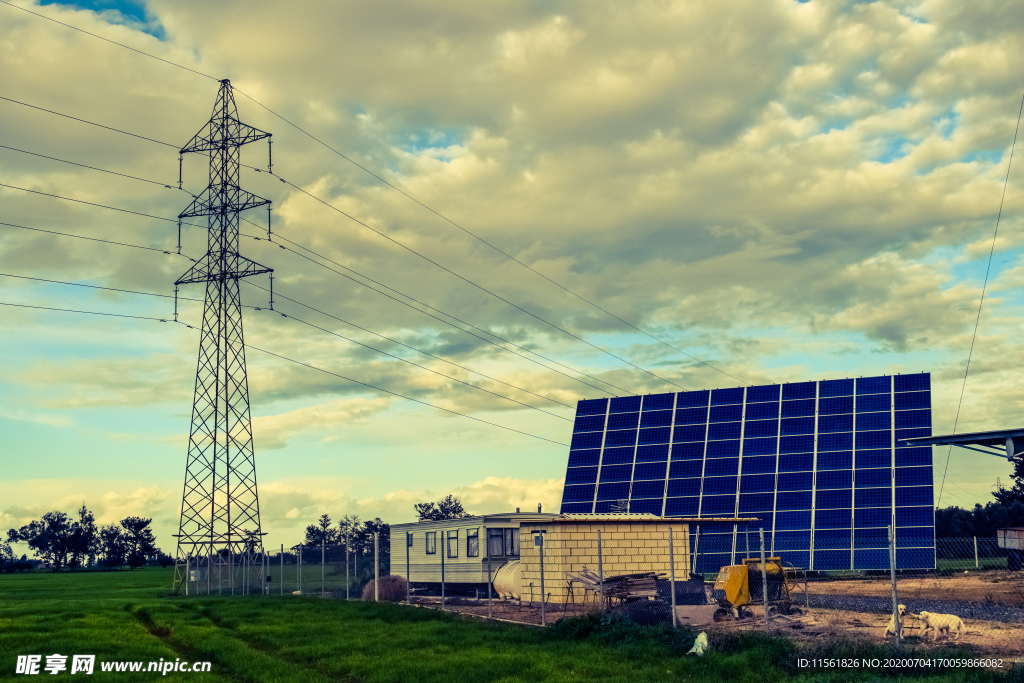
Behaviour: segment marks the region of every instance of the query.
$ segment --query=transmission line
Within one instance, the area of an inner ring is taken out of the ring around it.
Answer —
[[[468,372],[526,393],[572,410],[574,406],[497,378],[448,359],[444,357],[411,345],[394,338],[369,329],[358,324],[284,294],[277,289],[274,294],[277,298],[292,302],[297,305],[330,318],[366,333],[432,358],[444,362]],[[246,282],[252,286],[269,293],[269,289],[252,282]]]
[[[469,235],[481,241],[499,253],[530,270],[558,287],[590,305],[660,343],[674,349],[703,364],[708,364],[689,353],[657,337],[564,286],[461,225],[353,159],[336,148],[237,87],[236,91],[258,106],[340,157],[351,163],[394,190],[440,217]],[[683,389],[682,385],[651,371],[540,316],[486,287],[464,276],[431,258],[342,211],[336,207],[268,170],[271,175],[326,205],[428,262],[550,327],[664,383]],[[220,80],[215,77],[179,63],[104,37],[86,30],[19,6],[4,0],[0,0],[4,4],[126,49],[212,80]],[[731,377],[736,377],[720,369],[712,368]]]
[[[290,314],[264,307],[240,304],[244,308],[260,311],[268,311],[276,313],[281,317],[320,331],[351,343],[461,384],[501,399],[515,403],[523,407],[535,410],[562,420],[572,422],[568,418],[499,393],[441,372],[333,331]],[[203,299],[150,292],[59,280],[0,272],[1,277],[61,285],[169,299],[174,298],[187,301],[203,302]],[[254,286],[265,291],[270,291],[266,288],[254,284]],[[293,302],[298,300],[281,296]]]
[[[584,380],[546,365],[528,356],[505,348],[489,339],[460,328],[456,325],[417,308],[400,299],[368,285],[353,277],[335,270],[306,255],[287,247],[279,242],[273,242],[277,247],[291,252],[315,264],[383,295],[475,337],[479,338],[491,345],[519,356],[552,371],[604,393],[609,393],[607,389],[592,384]],[[106,204],[88,201],[8,184],[0,183],[0,187],[5,187],[50,198],[73,202],[130,214],[185,226],[208,230],[208,226],[188,222]],[[382,283],[378,283],[402,296],[469,326],[480,330],[517,348],[567,368],[584,376],[590,376],[581,371],[549,358],[537,352],[529,350],[492,332],[486,331],[451,314],[446,313]],[[606,380],[594,378],[595,380],[629,394],[629,391]],[[312,253],[316,252],[298,243],[278,235],[278,238]],[[265,238],[240,232],[241,236],[263,242]],[[337,264],[341,267],[352,271],[372,282],[378,282],[354,270]],[[326,257],[319,257],[329,261]]]
[[[246,347],[291,363],[324,373],[367,388],[384,393],[487,425],[567,448],[569,444],[487,420],[397,392],[377,385],[352,378],[251,344],[245,343]],[[0,306],[57,312],[136,319],[178,324],[194,330],[199,328],[185,322],[164,318],[127,314],[122,314],[17,303],[0,301]]]
[[[539,322],[619,361],[666,383],[681,389],[685,388],[669,379],[663,377],[602,346],[592,343],[584,337],[570,331],[556,323],[550,321],[488,287],[460,273],[396,238],[360,219],[275,173],[271,171],[269,173],[288,186],[302,193],[413,255],[469,285],[527,315]]]
[[[6,145],[0,145],[0,149],[5,149],[36,157],[59,162],[113,175],[148,183],[160,186],[167,189],[186,191],[174,185],[146,178],[94,166],[57,157],[47,155]]]
[[[552,402],[569,409],[573,408],[567,403],[550,397],[472,369],[442,356],[363,327],[344,318],[275,291],[277,297],[312,311],[335,319],[340,323],[433,358],[460,369],[486,379]],[[157,252],[171,256],[180,256],[194,262],[195,258],[164,249],[90,237],[32,226],[1,222],[0,226],[24,229],[42,232],[54,237],[73,238],[117,246]],[[73,285],[77,287],[90,287],[96,289],[113,289],[89,285],[32,278],[26,275],[16,275],[9,273],[0,273],[11,278],[19,278],[63,285]],[[135,294],[173,298],[170,294],[159,294],[151,292],[139,292],[131,290],[113,290]],[[268,293],[269,289],[248,281],[247,284]],[[178,297],[186,301],[201,301],[185,297]],[[258,310],[263,308],[259,306],[245,306]]]
[[[979,328],[982,311],[990,276],[992,263],[1011,170],[1013,157],[1022,115],[1024,111],[1024,95],[1022,95],[1013,137],[1010,148],[1004,182],[994,225],[993,233],[977,310],[976,318],[970,344],[953,425],[953,433],[956,433],[962,406]],[[946,459],[936,504],[938,508],[946,481],[952,446],[947,447]]]

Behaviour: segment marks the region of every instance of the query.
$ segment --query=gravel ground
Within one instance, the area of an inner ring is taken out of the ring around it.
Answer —
[[[923,610],[933,612],[954,614],[966,618],[1017,623],[1024,623],[1024,608],[993,604],[929,598],[918,598],[901,598],[900,602],[906,604],[908,611],[916,613]],[[890,598],[871,596],[809,593],[810,607],[872,613],[887,613],[891,611],[892,602]],[[804,605],[803,594],[796,594],[793,602],[798,605]]]

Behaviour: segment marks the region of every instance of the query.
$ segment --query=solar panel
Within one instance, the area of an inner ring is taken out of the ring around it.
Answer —
[[[888,526],[894,523],[897,569],[929,569],[935,566],[934,520],[931,448],[901,446],[901,439],[931,435],[930,373],[917,373],[583,400],[578,404],[561,507],[563,513],[644,512],[668,516],[739,516],[759,518],[768,552],[801,567],[814,570],[889,569]],[[691,536],[699,571],[713,571],[759,549],[758,529],[704,526]]]

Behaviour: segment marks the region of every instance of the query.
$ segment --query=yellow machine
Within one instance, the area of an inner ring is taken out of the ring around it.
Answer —
[[[796,581],[797,568],[784,566],[780,557],[768,557],[764,564],[764,578],[760,559],[746,558],[741,565],[721,566],[713,588],[713,596],[720,606],[715,615],[716,620],[731,618],[738,619],[750,616],[749,605],[764,603],[763,586],[767,583],[767,603],[769,612],[788,614],[800,611],[791,604],[791,587]]]

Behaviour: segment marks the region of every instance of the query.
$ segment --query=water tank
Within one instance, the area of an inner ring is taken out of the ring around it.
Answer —
[[[521,566],[519,560],[511,560],[503,565],[494,573],[492,581],[492,587],[499,597],[503,597],[520,598],[520,582]]]

